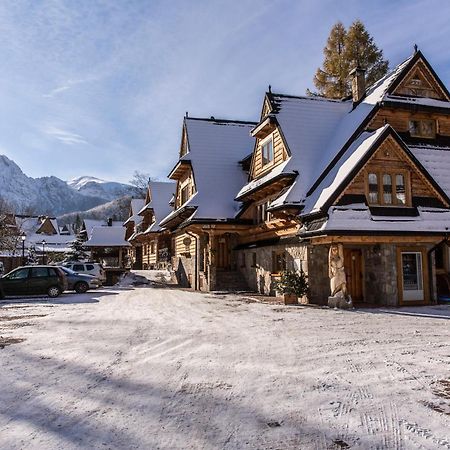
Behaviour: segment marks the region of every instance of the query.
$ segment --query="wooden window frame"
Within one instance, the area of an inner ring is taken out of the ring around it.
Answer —
[[[186,186],[180,187],[180,206],[181,206],[187,202],[189,200],[190,196],[190,188],[189,184],[184,185]]]
[[[255,224],[258,225],[264,224],[272,221],[273,220],[273,216],[272,215],[268,210],[269,209],[271,200],[267,200],[260,202],[255,205]]]
[[[282,272],[287,270],[287,252],[284,250],[279,250],[277,251],[273,251],[272,254],[272,275],[278,275]],[[278,264],[278,257],[280,257],[285,261],[281,263],[281,265]]]
[[[409,119],[408,122],[408,130],[411,137],[418,137],[428,139],[434,139],[436,138],[437,130],[437,123],[435,119]],[[425,122],[429,122],[433,124],[433,131],[432,135],[428,135],[423,133],[423,125]],[[412,133],[411,130],[411,123],[414,122],[418,122],[419,124],[419,133]]]
[[[264,168],[269,167],[269,166],[274,164],[275,158],[273,135],[271,135],[266,138],[260,142],[262,168]],[[271,159],[267,159],[267,162],[265,162],[264,153],[264,149],[268,143],[271,143],[271,154],[272,158]]]
[[[367,202],[369,206],[398,207],[411,207],[412,201],[411,186],[410,173],[409,171],[400,169],[401,170],[367,170],[365,173],[365,193]],[[369,174],[376,174],[378,187],[378,203],[371,203],[369,199]],[[385,203],[383,195],[383,175],[390,175],[392,182],[392,203]],[[402,175],[405,183],[405,204],[399,203],[397,199],[396,184],[396,175]]]

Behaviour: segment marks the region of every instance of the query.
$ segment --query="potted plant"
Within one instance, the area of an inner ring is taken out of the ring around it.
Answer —
[[[274,282],[275,289],[283,294],[285,304],[298,304],[298,298],[303,296],[307,293],[308,289],[308,284],[306,274],[302,271],[298,272],[296,271],[283,271],[279,279]]]

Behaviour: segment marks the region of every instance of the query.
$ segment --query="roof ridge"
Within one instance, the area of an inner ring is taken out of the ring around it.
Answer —
[[[271,92],[270,95],[274,96],[275,97],[292,98],[293,99],[308,100],[325,101],[335,103],[345,103],[346,101],[347,100],[338,99],[334,99],[326,97],[316,96],[306,96],[308,95],[301,96],[288,94],[276,93]]]
[[[258,122],[227,119],[219,119],[212,116],[212,117],[207,118],[195,117],[191,117],[189,116],[184,118],[187,120],[206,121],[209,122],[228,123],[245,124],[254,125],[258,123]]]

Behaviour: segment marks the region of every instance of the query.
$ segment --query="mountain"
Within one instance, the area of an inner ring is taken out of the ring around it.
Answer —
[[[55,215],[76,211],[84,211],[105,203],[115,198],[134,192],[134,188],[120,183],[108,182],[101,180],[97,180],[92,177],[81,177],[78,188],[71,187],[68,183],[54,176],[35,178],[26,176],[16,163],[4,155],[0,155],[0,197],[12,205],[17,213],[29,213]],[[81,179],[85,179],[84,184]]]
[[[127,219],[130,207],[131,200],[132,196],[125,196],[87,210],[67,213],[58,217],[58,223],[63,224],[61,225],[75,223],[78,215],[80,219],[99,219],[106,220],[111,217],[113,220],[124,221]]]
[[[107,181],[95,177],[87,176],[84,176],[72,179],[67,182],[68,185],[82,194],[91,197],[98,197],[106,199],[109,201],[116,199],[123,196],[132,195],[136,194],[136,188],[127,184]]]

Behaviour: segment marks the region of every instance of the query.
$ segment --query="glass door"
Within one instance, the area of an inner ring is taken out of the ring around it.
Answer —
[[[407,302],[410,301],[425,301],[423,282],[422,257],[422,252],[401,252],[401,271],[403,294],[403,301]]]

